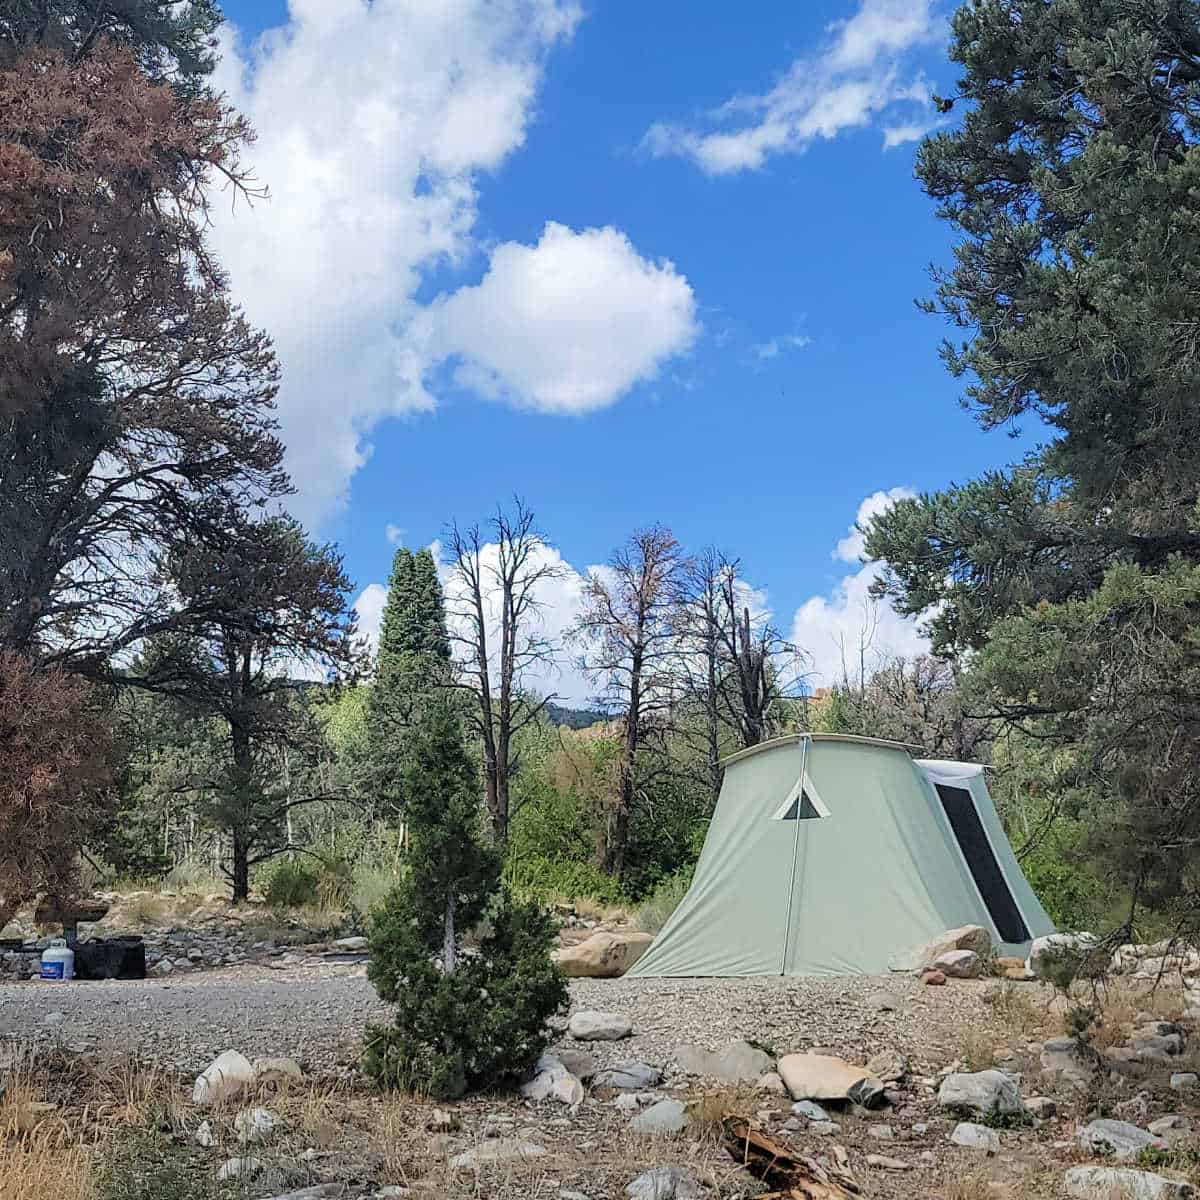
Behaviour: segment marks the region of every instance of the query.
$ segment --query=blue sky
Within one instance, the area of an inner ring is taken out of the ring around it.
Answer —
[[[688,547],[715,544],[737,555],[785,629],[794,626],[828,675],[830,647],[854,625],[865,576],[842,540],[866,498],[900,488],[933,489],[1017,457],[1012,440],[980,432],[936,354],[947,328],[912,303],[929,292],[926,265],[948,260],[950,239],[912,175],[916,131],[934,124],[929,91],[952,86],[946,7],[921,0],[872,0],[743,6],[704,0],[593,4],[579,10],[565,0],[379,0],[369,9],[352,0],[226,0],[230,40],[219,80],[261,133],[250,157],[274,198],[252,212],[219,213],[216,241],[251,317],[276,336],[286,376],[280,404],[304,519],[339,544],[359,590],[385,580],[398,528],[413,547],[436,539],[448,521],[482,520],[516,490],[536,511],[550,542],[577,572],[601,561],[637,526],[664,521]],[[921,643],[911,627],[888,614],[880,622],[880,651],[912,652]]]

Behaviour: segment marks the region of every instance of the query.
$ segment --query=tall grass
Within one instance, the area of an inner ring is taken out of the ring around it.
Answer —
[[[691,884],[692,870],[675,874],[664,880],[636,910],[636,923],[642,931],[656,935],[663,927],[684,898]]]

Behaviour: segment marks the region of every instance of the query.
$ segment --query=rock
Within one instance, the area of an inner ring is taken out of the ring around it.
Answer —
[[[982,967],[982,961],[978,953],[972,950],[959,949],[945,952],[937,957],[931,965],[934,969],[939,971],[949,978],[975,979],[979,977]]]
[[[809,1124],[808,1131],[814,1134],[824,1136],[830,1136],[839,1132],[841,1127],[839,1123],[831,1121],[814,1121]]]
[[[625,974],[644,953],[653,939],[650,934],[638,932],[622,932],[598,931],[582,942],[554,951],[551,957],[568,978],[614,978]]]
[[[807,1099],[793,1104],[791,1110],[794,1114],[805,1117],[811,1121],[826,1122],[830,1120],[829,1114],[819,1105]]]
[[[944,986],[946,982],[946,977],[944,973],[938,970],[931,969],[927,969],[921,972],[920,981],[921,983],[928,986]]]
[[[56,1010],[46,1013],[42,1020],[42,1025],[50,1027],[55,1027],[65,1023],[66,1017],[64,1013]]]
[[[997,956],[993,961],[993,968],[1001,973],[1009,969],[1016,969],[1025,970],[1025,960],[1019,957],[1003,956]]]
[[[626,1186],[625,1195],[633,1200],[700,1200],[704,1192],[694,1173],[681,1168],[672,1166],[655,1168],[640,1175]]]
[[[1171,1074],[1169,1084],[1172,1089],[1178,1091],[1183,1091],[1195,1089],[1200,1082],[1200,1078],[1195,1073],[1189,1072],[1180,1072]]]
[[[360,952],[368,949],[368,938],[364,936],[350,936],[334,940],[331,944],[334,948],[341,951],[352,952]]]
[[[1088,1086],[1094,1077],[1097,1068],[1095,1062],[1084,1054],[1076,1040],[1069,1037],[1056,1037],[1045,1042],[1041,1051],[1040,1062],[1044,1071],[1052,1072],[1054,1076],[1076,1087],[1083,1088]]]
[[[1162,1061],[1183,1053],[1183,1040],[1177,1033],[1163,1036],[1131,1038],[1128,1044],[1143,1061]]]
[[[194,1082],[192,1102],[198,1105],[211,1105],[236,1096],[244,1089],[253,1086],[255,1079],[254,1069],[246,1057],[236,1050],[227,1050],[217,1057]]]
[[[260,1107],[240,1111],[234,1118],[234,1128],[239,1140],[242,1144],[254,1144],[266,1141],[279,1124],[278,1118],[267,1109]]]
[[[868,1006],[878,1012],[888,1012],[897,1011],[902,1001],[896,994],[885,991],[878,991],[871,994],[868,998]]]
[[[996,1130],[974,1123],[964,1122],[956,1125],[949,1139],[954,1145],[994,1155],[1000,1152],[1000,1139]]]
[[[1157,1137],[1163,1137],[1172,1133],[1190,1133],[1193,1129],[1192,1121],[1188,1117],[1178,1114],[1168,1114],[1150,1123],[1147,1128],[1151,1134]]]
[[[1013,982],[1031,982],[1036,981],[1037,977],[1034,973],[1024,966],[1018,967],[1007,967],[1002,970],[1003,979]]]
[[[516,1161],[523,1161],[544,1156],[547,1152],[542,1146],[517,1138],[492,1138],[484,1141],[474,1148],[459,1154],[450,1159],[450,1166],[455,1169],[476,1170],[483,1166]]]
[[[635,1094],[627,1093],[622,1093],[613,1100],[613,1106],[623,1112],[630,1113],[638,1111],[641,1107],[640,1102]]]
[[[684,1103],[676,1099],[664,1099],[646,1109],[630,1121],[630,1129],[636,1133],[651,1136],[669,1136],[679,1133],[691,1123]]]
[[[252,1067],[256,1083],[270,1085],[278,1089],[284,1088],[303,1079],[303,1071],[295,1060],[285,1057],[264,1057],[255,1060]]]
[[[174,965],[171,960],[167,958],[162,958],[152,969],[152,973],[157,976],[163,977],[171,974],[174,970]],[[236,1162],[242,1160],[230,1160]]]
[[[871,1124],[867,1130],[868,1136],[878,1140],[890,1140],[894,1139],[895,1135],[893,1127],[887,1124]]]
[[[1141,1092],[1131,1098],[1113,1106],[1112,1115],[1120,1120],[1135,1124],[1145,1123],[1149,1117],[1151,1097],[1148,1092]]]
[[[196,1144],[205,1149],[212,1148],[216,1143],[211,1124],[208,1120],[204,1120],[197,1128],[194,1135],[194,1140]]]
[[[251,1157],[241,1157],[228,1160],[220,1167],[217,1173],[217,1180],[222,1182],[232,1179],[241,1178],[255,1175],[262,1171],[264,1164],[258,1159]]]
[[[1154,1173],[1130,1169],[1093,1166],[1079,1166],[1069,1169],[1064,1178],[1066,1194],[1077,1200],[1110,1200],[1114,1197],[1120,1197],[1124,1200],[1191,1200],[1196,1190],[1188,1183],[1164,1178]]]
[[[813,1054],[790,1054],[780,1059],[777,1069],[794,1100],[849,1100],[866,1108],[876,1107],[883,1100],[884,1088],[882,1082],[864,1068],[855,1066],[838,1057]]]
[[[572,1015],[568,1024],[568,1033],[578,1041],[606,1040],[619,1040],[632,1035],[632,1022],[626,1017],[619,1014],[588,1010],[583,1010]]]
[[[866,1067],[867,1071],[884,1083],[894,1083],[903,1079],[907,1073],[907,1062],[903,1055],[894,1050],[885,1050],[878,1053],[868,1060]]]
[[[769,1094],[782,1095],[787,1095],[786,1086],[778,1073],[771,1071],[763,1075],[756,1083],[756,1091]]]
[[[575,1048],[564,1047],[555,1049],[551,1052],[553,1057],[557,1058],[569,1072],[585,1082],[593,1077],[598,1069],[594,1056],[586,1051]]]
[[[1057,1115],[1057,1104],[1055,1100],[1049,1097],[1038,1096],[1027,1099],[1024,1103],[1027,1111],[1035,1118],[1041,1120],[1049,1120]]]
[[[447,1109],[439,1108],[434,1108],[426,1122],[426,1128],[430,1131],[436,1133],[447,1133],[456,1131],[461,1128],[461,1122],[456,1114]]]
[[[1057,933],[1036,938],[1032,941],[1026,967],[1038,978],[1045,978],[1052,965],[1060,959],[1068,957],[1081,960],[1097,945],[1098,939],[1091,933]]]
[[[1013,1078],[997,1070],[987,1070],[973,1073],[952,1073],[943,1080],[938,1093],[938,1103],[942,1108],[954,1111],[968,1111],[987,1115],[1018,1116],[1024,1113],[1019,1087]]]
[[[682,1045],[675,1048],[673,1056],[680,1069],[689,1075],[704,1076],[728,1082],[737,1082],[757,1079],[774,1068],[774,1062],[770,1055],[744,1041],[735,1041],[715,1052],[698,1045]]]
[[[656,1068],[640,1062],[630,1062],[599,1071],[593,1076],[593,1087],[608,1087],[625,1090],[638,1091],[656,1086],[662,1081],[662,1072]]]
[[[1078,1131],[1077,1137],[1082,1148],[1095,1155],[1112,1155],[1119,1159],[1134,1158],[1148,1147],[1163,1147],[1162,1141],[1138,1126],[1123,1121],[1108,1119],[1097,1119]]]
[[[534,1068],[534,1075],[520,1089],[523,1097],[536,1102],[552,1099],[577,1108],[584,1100],[584,1090],[582,1082],[568,1071],[559,1059],[549,1054],[543,1054]]]
[[[912,1169],[912,1164],[895,1158],[880,1155],[870,1154],[866,1158],[866,1164],[872,1168],[896,1171],[904,1171]]]
[[[946,931],[926,944],[893,955],[889,962],[889,970],[905,972],[912,972],[931,964],[942,955],[955,950],[971,950],[983,959],[991,952],[991,937],[987,930],[977,925],[968,925]]]

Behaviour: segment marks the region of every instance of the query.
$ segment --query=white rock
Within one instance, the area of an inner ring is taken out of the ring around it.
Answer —
[[[699,1200],[704,1193],[694,1173],[678,1167],[659,1167],[639,1175],[625,1188],[625,1195],[633,1200]]]
[[[652,1136],[669,1136],[679,1133],[691,1123],[684,1103],[676,1099],[664,1099],[648,1108],[632,1119],[629,1127],[635,1133]]]
[[[1080,1145],[1086,1150],[1094,1154],[1110,1154],[1119,1159],[1134,1158],[1143,1150],[1149,1147],[1163,1147],[1162,1141],[1138,1126],[1123,1121],[1108,1119],[1098,1119],[1079,1130],[1077,1135]]]
[[[949,1074],[943,1081],[938,1093],[938,1103],[943,1108],[953,1110],[966,1110],[982,1114],[1019,1115],[1024,1113],[1019,1087],[1013,1078],[997,1070],[986,1070],[982,1072]]]
[[[779,1074],[771,1070],[759,1078],[755,1086],[756,1091],[768,1094],[781,1095],[787,1095],[786,1086]]]
[[[209,1105],[237,1096],[244,1089],[253,1086],[255,1079],[252,1064],[237,1050],[228,1050],[219,1055],[196,1080],[193,1088],[192,1103],[199,1105]]]
[[[300,1082],[303,1078],[303,1071],[295,1060],[285,1057],[265,1057],[254,1060],[252,1067],[256,1083],[266,1083],[278,1087]]]
[[[261,1160],[251,1157],[240,1157],[227,1160],[219,1169],[217,1175],[218,1182],[242,1177],[252,1176],[260,1172],[264,1165]]]
[[[662,1080],[662,1071],[645,1063],[629,1062],[595,1072],[592,1081],[593,1087],[609,1087],[623,1090],[638,1091],[657,1086]]]
[[[828,1122],[830,1118],[826,1110],[819,1105],[809,1100],[804,1100],[793,1104],[791,1110],[794,1114],[803,1116],[812,1121]]]
[[[793,1054],[784,1056],[777,1065],[778,1071],[794,1100],[833,1100],[848,1099],[869,1109],[881,1101],[884,1091],[883,1084],[863,1067],[857,1067],[838,1057],[813,1054]]]
[[[1093,949],[1099,941],[1094,934],[1083,932],[1079,933],[1056,933],[1035,938],[1031,944],[1026,966],[1037,978],[1042,978],[1044,972],[1053,961],[1062,956],[1068,955],[1081,957]]]
[[[1082,1052],[1076,1040],[1066,1036],[1048,1039],[1042,1047],[1040,1062],[1043,1070],[1078,1088],[1088,1087],[1095,1074],[1097,1068],[1094,1061]]]
[[[940,954],[931,965],[949,978],[973,979],[978,977],[981,971],[981,960],[979,954],[970,949],[956,949]]]
[[[991,951],[991,937],[987,930],[977,925],[968,925],[946,931],[926,944],[893,955],[889,961],[889,969],[894,971],[911,972],[929,965],[941,955],[954,950],[971,950],[982,957]]]
[[[350,936],[334,940],[332,945],[339,950],[351,952],[358,952],[368,949],[368,938],[364,936]]]
[[[450,1166],[457,1169],[466,1169],[477,1170],[480,1166],[516,1161],[522,1161],[543,1156],[547,1153],[544,1147],[518,1138],[496,1138],[486,1140],[473,1149],[461,1153],[450,1160]]]
[[[607,1040],[619,1040],[632,1035],[632,1024],[629,1018],[619,1014],[590,1010],[573,1013],[568,1023],[568,1033],[578,1041]]]
[[[1180,1091],[1195,1089],[1200,1082],[1200,1078],[1195,1073],[1189,1072],[1180,1072],[1178,1073],[1173,1073],[1170,1078],[1170,1086],[1173,1090]]]
[[[1000,1150],[1000,1139],[998,1133],[993,1129],[977,1124],[964,1122],[957,1125],[948,1139],[955,1145],[989,1154],[998,1154]]]
[[[582,1082],[568,1071],[559,1060],[548,1054],[543,1054],[536,1065],[533,1077],[521,1087],[521,1096],[534,1101],[553,1099],[573,1107],[578,1107],[584,1100],[584,1090]]]
[[[215,1144],[215,1139],[211,1124],[208,1120],[204,1120],[197,1128],[194,1135],[194,1140],[196,1144],[203,1148],[212,1148]]]
[[[688,1075],[704,1076],[728,1082],[753,1081],[774,1068],[774,1062],[770,1055],[744,1041],[735,1041],[716,1051],[710,1051],[700,1045],[682,1045],[675,1048],[673,1056],[680,1069]]]
[[[1067,1171],[1064,1180],[1067,1195],[1078,1200],[1110,1200],[1114,1197],[1120,1197],[1124,1200],[1191,1200],[1195,1195],[1195,1189],[1189,1183],[1168,1179],[1150,1172],[1128,1169],[1093,1166],[1078,1166]]]
[[[872,1154],[866,1156],[866,1164],[872,1168],[896,1171],[904,1171],[912,1169],[912,1164],[895,1158]]]
[[[278,1118],[267,1109],[259,1107],[240,1111],[234,1118],[234,1129],[241,1144],[256,1144],[267,1140],[279,1124]]]

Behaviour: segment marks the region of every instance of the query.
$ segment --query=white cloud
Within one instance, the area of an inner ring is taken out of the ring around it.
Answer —
[[[811,657],[811,683],[826,686],[840,681],[845,674],[857,680],[861,668],[860,653],[868,672],[892,656],[910,657],[928,652],[930,644],[919,628],[920,620],[899,614],[884,600],[879,602],[870,596],[870,587],[884,569],[881,562],[868,562],[838,581],[829,594],[812,596],[795,611],[791,634],[792,640]],[[864,523],[888,508],[898,500],[916,495],[911,489],[899,487],[870,494],[859,506],[855,524]],[[863,553],[863,536],[854,526],[837,544],[834,557],[842,562],[859,564]]]
[[[526,138],[546,53],[572,33],[581,11],[571,0],[290,0],[288,24],[247,47],[225,37],[216,83],[251,121],[259,138],[246,157],[272,197],[253,206],[214,204],[214,247],[230,273],[234,296],[274,338],[285,371],[279,411],[291,470],[300,493],[294,506],[299,516],[317,522],[344,502],[349,479],[371,452],[367,434],[380,418],[432,408],[434,401],[423,384],[428,365],[408,331],[421,312],[415,294],[429,271],[439,265],[463,263],[472,250],[479,176],[498,167]]]
[[[523,406],[551,413],[581,414],[611,404],[638,381],[652,378],[665,360],[688,349],[698,332],[692,288],[669,261],[652,262],[641,257],[624,234],[610,227],[576,231],[549,221],[535,247],[506,242],[493,250],[488,271],[477,286],[465,287],[434,304],[429,314],[431,358],[458,360],[457,381],[487,396],[507,398]]]
[[[839,540],[832,556],[842,561],[858,565],[862,560],[865,553],[865,538],[860,528],[892,506],[897,500],[916,497],[916,493],[912,489],[901,486],[885,491],[881,490],[871,494],[860,503],[854,523],[848,531],[847,536]]]
[[[765,342],[752,345],[749,350],[752,356],[758,363],[762,364],[778,358],[781,354],[793,350],[802,349],[811,344],[811,338],[801,335],[784,335],[769,339]]]
[[[928,86],[919,74],[904,72],[904,53],[931,38],[935,29],[934,0],[864,0],[851,18],[830,25],[823,47],[797,59],[777,85],[763,95],[736,97],[717,110],[707,131],[664,123],[654,124],[644,138],[644,146],[655,155],[681,155],[692,159],[711,175],[761,168],[773,153],[800,153],[815,139],[832,139],[847,129],[863,127],[882,114],[892,115],[905,106],[929,106]]]
[[[402,541],[406,532],[406,529],[390,522],[385,525],[385,535],[388,542],[393,545],[399,545]]]
[[[358,633],[365,638],[373,653],[377,649],[379,640],[382,618],[388,592],[386,585],[378,583],[371,583],[364,589],[353,605],[358,621]]]
[[[883,131],[884,135],[883,149],[891,149],[904,144],[920,140],[941,123],[931,119],[929,120],[919,120],[885,127]]]

